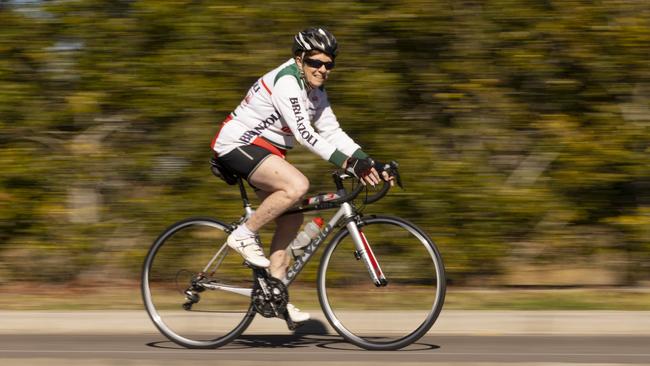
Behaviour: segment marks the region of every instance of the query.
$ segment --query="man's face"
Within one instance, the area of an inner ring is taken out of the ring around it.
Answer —
[[[333,59],[325,53],[318,53],[311,55],[305,55],[303,59],[298,58],[299,66],[304,72],[306,80],[313,88],[317,88],[323,85],[327,79],[331,70],[333,67]],[[330,70],[327,69],[328,66]]]

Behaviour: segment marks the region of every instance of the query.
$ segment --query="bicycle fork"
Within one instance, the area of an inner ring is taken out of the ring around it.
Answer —
[[[346,226],[355,245],[356,250],[355,250],[354,254],[357,260],[362,260],[366,267],[376,287],[386,286],[388,282],[381,268],[377,259],[374,254],[368,241],[362,230],[358,226],[356,222],[353,220],[348,222]]]

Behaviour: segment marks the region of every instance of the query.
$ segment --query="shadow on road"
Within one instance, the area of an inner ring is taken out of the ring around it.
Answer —
[[[219,349],[236,350],[255,348],[282,348],[291,349],[312,347],[316,347],[334,350],[343,350],[347,351],[354,350],[365,351],[351,344],[338,335],[331,335],[323,323],[317,320],[310,320],[305,323],[292,334],[288,335],[261,334],[247,335],[244,334],[229,344]],[[438,345],[417,342],[399,351],[417,351],[434,350],[440,348]],[[176,349],[183,348],[169,341],[150,342],[146,346],[158,348]]]

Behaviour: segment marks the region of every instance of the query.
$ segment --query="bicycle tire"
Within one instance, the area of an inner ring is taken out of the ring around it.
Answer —
[[[358,226],[367,239],[388,281],[386,286],[377,287],[371,279],[368,271],[363,263],[354,256],[355,249],[347,228],[343,228],[330,242],[322,255],[318,276],[318,290],[320,305],[331,326],[346,340],[362,348],[370,350],[393,350],[403,348],[415,342],[427,333],[435,322],[444,304],[446,285],[444,266],[440,253],[434,242],[417,226],[401,218],[386,216],[368,216],[361,219]],[[415,310],[404,311],[405,307]]]
[[[182,290],[188,288],[196,273],[201,272],[226,239],[228,225],[220,221],[209,218],[191,218],[176,223],[165,230],[153,243],[144,261],[141,280],[141,290],[146,311],[158,330],[170,340],[186,348],[217,348],[230,342],[240,335],[250,324],[256,314],[249,297],[220,290],[205,289],[198,293],[200,300],[188,309],[183,308],[188,299]],[[209,283],[226,283],[244,288],[252,288],[252,269],[243,266],[243,259],[233,251],[228,251],[226,246],[223,260],[213,274],[205,280]]]

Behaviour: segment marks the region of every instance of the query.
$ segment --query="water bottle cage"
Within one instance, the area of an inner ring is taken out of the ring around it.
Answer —
[[[324,223],[323,219],[319,217],[315,217],[312,221],[307,223],[304,227],[302,231],[299,232],[294,240],[289,245],[294,258],[301,256],[304,252],[304,248],[308,247],[321,233],[321,228],[323,227]]]

